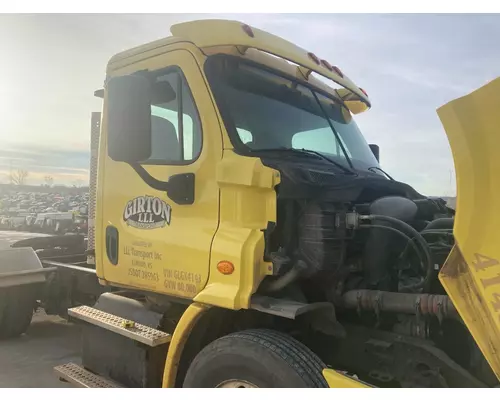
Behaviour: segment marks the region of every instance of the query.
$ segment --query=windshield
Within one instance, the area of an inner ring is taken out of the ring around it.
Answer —
[[[294,149],[315,151],[345,166],[365,170],[371,167],[378,167],[378,163],[347,108],[343,106],[339,102],[294,81],[237,59],[224,56],[213,56],[207,64],[207,73],[224,121],[235,146],[243,150],[256,152],[273,149]]]

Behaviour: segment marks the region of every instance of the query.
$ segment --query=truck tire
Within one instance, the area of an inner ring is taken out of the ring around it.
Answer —
[[[321,388],[328,387],[321,371],[326,367],[319,357],[304,345],[290,336],[276,331],[265,329],[251,329],[230,334],[216,340],[208,345],[195,357],[188,370],[182,387],[191,388],[255,388]]]
[[[36,301],[32,293],[33,292],[33,288],[29,286],[21,286],[19,287],[15,287],[3,289],[0,293],[0,339],[4,339],[16,337],[26,332],[30,325],[35,307]]]

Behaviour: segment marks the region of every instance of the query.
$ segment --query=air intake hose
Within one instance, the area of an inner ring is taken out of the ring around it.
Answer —
[[[428,288],[434,273],[433,263],[429,246],[421,234],[415,229],[404,221],[389,216],[381,215],[373,215],[359,216],[360,220],[383,221],[387,222],[397,227],[401,231],[413,239],[415,239],[423,253],[423,261],[426,268],[426,275],[421,285],[419,285],[425,289]]]

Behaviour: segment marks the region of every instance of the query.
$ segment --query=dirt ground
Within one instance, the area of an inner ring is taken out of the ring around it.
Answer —
[[[60,382],[53,372],[53,367],[68,362],[75,362],[80,364],[80,332],[78,326],[71,324],[60,318],[46,315],[42,312],[38,312],[34,315],[32,324],[26,334],[14,339],[0,341],[0,388],[48,388],[71,387],[68,383]]]

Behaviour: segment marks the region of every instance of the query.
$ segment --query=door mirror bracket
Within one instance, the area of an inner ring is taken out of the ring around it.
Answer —
[[[177,204],[182,205],[190,205],[194,203],[195,191],[195,173],[187,173],[172,175],[167,182],[158,180],[147,172],[147,171],[142,165],[134,163],[135,164],[130,164],[135,171],[144,181],[147,184],[154,189],[157,190],[166,192],[169,198]]]

